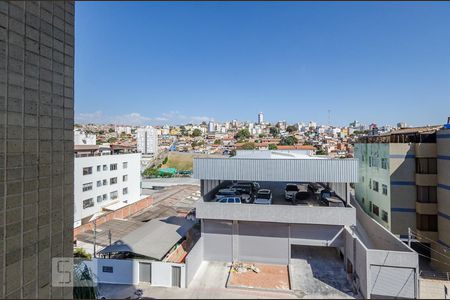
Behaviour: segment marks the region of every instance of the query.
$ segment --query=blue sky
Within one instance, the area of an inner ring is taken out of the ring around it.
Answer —
[[[246,2],[206,3],[182,2],[76,2],[75,112],[76,122],[110,122],[136,124],[173,124],[211,120],[222,121],[234,119],[256,121],[257,113],[263,111],[268,121],[284,120],[292,122],[313,120],[326,125],[328,117],[327,109],[331,110],[331,124],[343,126],[356,119],[365,123],[394,124],[401,120],[411,125],[442,124],[450,114],[450,3],[398,3],[390,2],[370,3]]]

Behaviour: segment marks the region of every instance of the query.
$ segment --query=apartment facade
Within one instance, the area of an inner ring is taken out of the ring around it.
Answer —
[[[72,288],[52,287],[51,276],[52,257],[73,257],[73,178],[74,50],[74,1],[0,1],[0,7],[0,277],[0,298],[72,298]]]
[[[146,126],[137,129],[137,151],[142,153],[143,154],[150,154],[157,155],[159,149],[158,148],[158,135],[157,131],[154,127],[150,126]]]
[[[342,267],[351,275],[353,287],[365,298],[387,297],[398,296],[408,298],[417,298],[418,257],[416,253],[365,214],[358,204],[352,205],[349,183],[358,181],[358,162],[354,159],[332,159],[284,151],[237,151],[237,156],[230,158],[194,158],[194,177],[200,179],[202,200],[196,205],[196,217],[201,219],[202,228],[200,244],[194,252],[202,257],[188,257],[188,261],[215,261],[232,262],[237,261],[267,263],[289,265],[297,263],[296,256],[305,247],[314,251],[314,247],[322,247],[339,251],[343,257]],[[343,207],[332,207],[319,204],[317,199],[309,201],[307,205],[292,205],[284,200],[284,186],[285,182],[318,182],[331,186],[345,203]],[[236,181],[256,181],[264,188],[270,188],[274,196],[273,204],[267,205],[248,203],[229,204],[217,203],[214,198],[219,189],[226,187]],[[396,276],[387,289],[383,283],[395,273]],[[189,265],[188,279],[195,273]],[[280,185],[282,190],[276,190]]]
[[[125,153],[119,154],[79,157],[75,157],[74,176],[74,195],[75,200],[74,215],[74,228],[86,223],[96,214],[100,213],[105,209],[113,210],[140,200],[140,165],[141,153]]]
[[[359,162],[359,181],[355,187],[357,200],[368,214],[393,233],[405,240],[408,236],[408,228],[414,232],[413,237],[422,243],[426,243],[432,249],[426,255],[431,256],[433,265],[440,269],[448,271],[450,262],[441,254],[450,249],[450,216],[448,192],[450,188],[450,171],[448,162],[450,157],[450,148],[448,130],[442,126],[401,129],[384,135],[365,138],[355,145],[355,156]]]

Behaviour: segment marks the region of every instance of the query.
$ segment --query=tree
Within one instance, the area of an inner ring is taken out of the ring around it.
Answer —
[[[271,135],[274,137],[277,137],[278,136],[280,132],[278,128],[276,127],[271,127],[269,130]]]
[[[215,145],[219,145],[223,143],[222,142],[220,139],[216,139],[214,142]]]
[[[276,150],[279,148],[274,144],[269,144],[268,149],[269,150]]]
[[[115,131],[113,128],[109,128],[108,132],[111,133]]]
[[[260,133],[259,136],[259,138],[263,138],[265,135],[262,133]]]
[[[231,150],[229,154],[231,158],[232,157],[236,155],[236,150],[234,149],[232,150]]]
[[[200,124],[206,126],[207,125],[206,121],[204,121]]]
[[[316,155],[327,155],[326,151],[322,149],[320,149],[316,151]]]
[[[117,138],[115,137],[111,137],[106,141],[109,143],[113,143],[117,141]]]
[[[155,177],[159,175],[158,169],[156,168],[148,168],[143,172],[143,176],[146,177]]]
[[[101,135],[105,134],[104,133],[104,130],[100,130],[98,133]]]
[[[90,260],[92,257],[93,256],[89,253],[87,253],[85,249],[81,248],[76,248],[73,253],[73,256],[76,258],[82,258]]]
[[[255,143],[251,142],[246,142],[248,143],[244,143],[241,147],[241,149],[246,150],[252,150],[256,149]]]
[[[295,126],[291,125],[289,125],[288,127],[287,125],[286,131],[290,133],[297,131],[297,128]]]
[[[289,136],[287,137],[283,137],[280,142],[280,145],[294,145],[299,141],[293,136]]]
[[[165,164],[167,164],[168,160],[168,156],[167,158],[166,156],[162,163]]]
[[[194,137],[198,137],[202,135],[202,131],[199,129],[197,128],[193,130],[192,136]]]
[[[239,140],[246,139],[247,139],[251,137],[251,135],[248,129],[244,128],[246,129],[241,129],[237,134],[236,132],[235,139]]]

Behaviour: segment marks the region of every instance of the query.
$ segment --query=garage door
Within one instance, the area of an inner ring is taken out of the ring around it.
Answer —
[[[238,222],[238,229],[239,234],[238,245],[238,259],[241,261],[285,264],[288,264],[289,259],[289,247],[288,236],[289,232],[287,224],[250,222]]]
[[[415,274],[414,269],[406,268],[400,268],[371,265],[370,269],[371,271],[371,298],[383,298],[387,297],[400,298],[415,298]]]
[[[202,235],[204,243],[204,259],[214,261],[223,261],[228,262],[232,261],[232,221],[207,220],[203,220],[203,230]]]

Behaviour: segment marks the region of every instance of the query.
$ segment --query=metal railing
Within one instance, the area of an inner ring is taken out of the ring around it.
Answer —
[[[426,270],[421,270],[419,276],[423,279],[432,279],[437,280],[450,281],[450,272],[429,271]]]

